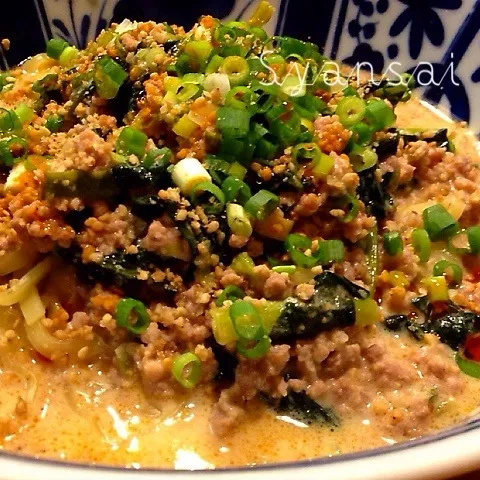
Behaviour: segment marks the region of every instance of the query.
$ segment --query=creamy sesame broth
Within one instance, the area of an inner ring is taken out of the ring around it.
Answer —
[[[113,24],[82,52],[60,40],[49,41],[45,52],[0,75],[0,439],[3,450],[46,458],[121,466],[196,469],[250,465],[318,458],[387,445],[430,434],[461,422],[477,412],[480,395],[479,277],[480,273],[480,181],[478,141],[466,125],[456,122],[411,94],[412,80],[405,75],[400,83],[350,79],[349,88],[330,88],[324,76],[309,77],[327,62],[314,45],[287,38],[269,39],[262,27],[273,13],[269,2],[262,2],[249,22],[222,22],[204,15],[189,33],[180,27],[150,22]],[[305,86],[293,72],[306,73],[311,81]]]

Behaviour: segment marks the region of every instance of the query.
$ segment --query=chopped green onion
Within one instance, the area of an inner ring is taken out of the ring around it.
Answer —
[[[452,253],[459,255],[463,255],[471,253],[469,238],[466,230],[462,230],[451,237],[447,241],[448,250]]]
[[[350,127],[360,122],[363,118],[365,114],[366,108],[365,102],[361,98],[357,97],[343,97],[337,105],[335,113],[338,115],[340,122],[346,127]]]
[[[248,21],[249,26],[259,27],[269,22],[275,10],[274,9],[270,2],[266,0],[262,0],[258,5],[252,15]]]
[[[0,108],[0,131],[4,133],[13,131],[21,129],[22,125],[20,120],[15,112],[4,108]]]
[[[273,271],[277,273],[286,273],[290,275],[295,273],[297,271],[297,267],[294,265],[277,265],[272,267],[272,271]]]
[[[251,198],[252,194],[250,188],[246,183],[239,179],[233,176],[229,176],[223,181],[221,188],[225,195],[225,200],[227,203],[238,199],[240,204],[244,204]]]
[[[303,78],[298,75],[294,74],[288,74],[282,81],[281,87],[283,92],[290,97],[297,98],[305,96],[306,92],[306,83]]]
[[[258,139],[257,145],[255,151],[255,156],[262,159],[270,160],[274,158],[278,149],[278,145],[264,138]]]
[[[370,147],[366,147],[355,145],[349,153],[349,157],[354,170],[358,173],[371,168],[378,163],[378,159],[377,153]]]
[[[257,37],[262,41],[266,41],[268,39],[268,35],[264,29],[260,27],[254,26],[250,28],[250,32]]]
[[[372,133],[373,133],[372,128],[364,123],[359,123],[351,127],[351,131],[353,132],[353,137],[354,142],[358,145],[366,146],[371,141]]]
[[[108,56],[104,56],[98,60],[96,64],[95,75],[95,83],[98,93],[102,98],[109,99],[115,98],[120,88],[128,77],[128,73],[114,60]]]
[[[314,256],[321,265],[326,265],[330,263],[336,262],[340,262],[344,260],[345,250],[343,242],[339,240],[327,240],[319,242],[318,248],[314,255]]]
[[[196,123],[188,117],[188,114],[185,114],[178,120],[176,124],[172,127],[172,131],[177,135],[183,138],[190,138],[198,127]]]
[[[358,96],[358,92],[357,91],[352,85],[349,85],[345,88],[344,88],[342,92],[344,97],[353,96]]]
[[[272,193],[266,190],[261,190],[254,195],[245,203],[244,207],[248,214],[258,220],[263,220],[269,215],[278,207],[279,203],[279,197]]]
[[[145,156],[143,160],[143,166],[149,169],[155,167],[165,168],[170,164],[173,157],[172,151],[167,147],[162,147],[164,148],[150,150]]]
[[[367,106],[365,112],[365,117],[369,123],[371,127],[378,131],[379,131],[391,126],[395,121],[395,115],[393,111],[383,100],[377,99],[372,99],[367,102]]]
[[[228,171],[229,175],[239,179],[239,180],[243,180],[248,170],[244,166],[237,162],[234,162],[230,167]]]
[[[264,357],[267,353],[271,345],[271,341],[269,337],[265,335],[252,345],[252,343],[241,339],[237,341],[236,348],[238,353],[246,358],[254,360]]]
[[[262,320],[254,306],[249,302],[242,300],[238,300],[232,304],[229,309],[229,314],[233,324],[235,331],[240,338],[250,341],[255,340],[260,340],[265,335],[265,331]]]
[[[312,168],[312,174],[316,179],[325,180],[328,175],[334,167],[334,162],[335,162],[333,157],[322,152],[319,152],[319,155],[311,162]]]
[[[246,109],[256,105],[255,104],[254,100],[256,96],[254,92],[250,88],[241,86],[238,86],[231,89],[228,93],[225,100],[225,105],[231,107],[239,109]]]
[[[175,185],[179,187],[181,192],[185,195],[190,195],[197,184],[204,182],[211,183],[212,178],[208,172],[200,162],[198,159],[191,157],[187,157],[178,162],[174,167],[172,171],[172,180]]]
[[[230,229],[233,234],[238,235],[244,237],[249,237],[252,235],[253,231],[252,225],[248,216],[242,206],[234,203],[229,203],[226,208],[227,218],[227,222]]]
[[[231,56],[226,58],[225,58],[220,68],[220,73],[226,74],[228,77],[231,85],[234,86],[239,85],[244,83],[248,80],[250,71],[248,63],[245,59],[239,56]]]
[[[207,169],[211,176],[214,182],[221,185],[225,178],[229,173],[231,167],[230,163],[217,157],[213,155],[207,155],[205,164]]]
[[[136,335],[140,335],[145,332],[150,322],[150,319],[145,305],[140,301],[130,298],[124,298],[117,303],[115,317],[117,325],[128,330],[130,332]],[[133,324],[130,319],[132,313],[136,313],[136,320]]]
[[[232,261],[230,266],[236,273],[248,276],[253,274],[254,270],[255,264],[251,257],[245,251],[236,256]]]
[[[244,291],[240,288],[234,285],[228,285],[222,292],[216,301],[216,306],[221,307],[226,300],[232,300],[243,299],[245,295]]]
[[[206,68],[205,72],[208,76],[209,75],[213,73],[217,73],[224,60],[223,57],[222,57],[218,55],[214,55],[211,59]]]
[[[426,230],[417,228],[412,231],[411,238],[412,245],[414,248],[415,252],[418,256],[421,263],[426,263],[430,257],[431,251],[431,242],[428,234]]]
[[[460,351],[456,353],[455,358],[457,364],[460,370],[467,375],[476,378],[480,379],[480,363],[469,359],[465,357],[464,352]]]
[[[395,256],[402,252],[403,248],[403,241],[401,237],[399,232],[393,231],[383,233],[383,240],[384,248],[387,254],[391,256]]]
[[[381,316],[379,308],[377,302],[373,298],[369,297],[364,299],[358,299],[354,298],[355,312],[355,326],[362,326],[373,325],[377,323],[381,320]]]
[[[46,52],[48,57],[58,60],[63,51],[70,45],[65,41],[60,39],[50,39],[47,43],[46,48]]]
[[[462,281],[463,275],[462,270],[460,266],[454,263],[447,260],[441,260],[434,264],[432,273],[434,277],[439,277],[443,275],[444,277],[446,273],[451,280],[452,285],[460,285]]]
[[[22,103],[15,109],[15,113],[22,124],[30,123],[33,120],[35,113],[33,109],[24,103]]]
[[[315,143],[302,143],[295,146],[292,151],[292,159],[299,161],[306,160],[317,159],[322,153],[319,148]]]
[[[191,61],[199,65],[194,67],[195,70],[204,69],[213,51],[213,47],[209,41],[203,40],[194,40],[186,44],[185,49],[185,53],[189,56]]]
[[[181,386],[188,389],[194,388],[200,380],[202,373],[202,365],[198,356],[191,352],[187,352],[174,359],[172,366],[172,373],[174,377]]]
[[[192,99],[196,98],[200,95],[202,90],[200,86],[195,84],[189,84],[191,83],[187,84],[181,85],[178,91],[177,95],[177,99],[181,102],[185,102]]]
[[[474,226],[467,228],[466,232],[467,234],[470,249],[470,253],[475,254],[479,254],[480,252],[480,226]]]
[[[458,223],[450,214],[443,205],[437,204],[425,209],[422,215],[425,229],[428,233],[431,240],[435,241],[444,239],[445,240],[453,236],[458,231],[459,227]]]
[[[166,92],[173,92],[175,95],[182,84],[182,82],[180,78],[171,76],[167,76],[164,80],[164,88]]]
[[[51,133],[55,133],[57,132],[63,127],[64,121],[63,117],[59,115],[53,114],[48,117],[46,121],[45,125]]]
[[[215,185],[211,182],[205,181],[206,182],[201,182],[195,185],[192,191],[191,195],[191,199],[192,203],[197,204],[199,203],[199,199],[202,194],[206,193],[209,198],[207,203],[202,206],[206,214],[216,214],[220,213],[223,209],[225,205],[225,195],[219,187]]]
[[[224,134],[230,135],[234,137],[242,137],[246,136],[249,130],[250,122],[250,114],[245,110],[229,107],[222,107],[218,109],[217,114],[216,126],[218,130]]]
[[[140,159],[144,158],[146,146],[148,141],[147,135],[140,131],[132,127],[126,127],[122,129],[122,130],[116,141],[116,147],[117,153],[120,153],[122,155],[135,155]]]
[[[448,287],[446,279],[444,276],[436,276],[426,279],[422,282],[426,285],[429,301],[433,303],[441,301],[448,301],[449,299]]]
[[[357,217],[359,213],[359,202],[357,198],[353,196],[349,195],[345,195],[344,197],[346,211],[344,216],[339,219],[344,223],[349,223]]]
[[[304,235],[300,234],[289,234],[285,241],[285,246],[292,260],[297,266],[305,268],[311,268],[316,265],[318,261],[317,257],[312,254],[311,255],[307,255],[303,252],[311,249],[312,245],[311,239]]]
[[[68,46],[68,47],[64,49],[59,58],[59,62],[62,67],[67,68],[73,66],[73,64],[77,58],[79,54],[79,52],[77,48],[73,46]]]

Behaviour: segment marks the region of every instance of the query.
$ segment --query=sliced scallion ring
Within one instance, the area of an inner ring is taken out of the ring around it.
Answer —
[[[312,255],[308,255],[303,252],[312,248],[312,243],[311,239],[304,235],[294,233],[288,235],[285,241],[285,246],[292,260],[297,266],[305,268],[311,268],[317,264],[318,260],[316,256]]]
[[[341,123],[346,127],[350,127],[360,122],[363,118],[365,114],[366,108],[366,104],[361,98],[349,96],[341,99],[337,105],[335,113],[337,114]]]
[[[480,252],[480,226],[473,226],[466,229],[466,232],[470,249],[470,253],[475,254],[479,254]]]
[[[237,334],[240,338],[248,341],[259,340],[265,335],[265,332],[262,320],[254,306],[249,302],[242,300],[238,300],[232,304],[229,309],[229,313],[232,323]]]
[[[233,300],[242,299],[245,295],[244,291],[240,288],[234,285],[228,285],[222,292],[216,301],[216,305],[220,307],[227,300]]]
[[[141,302],[135,299],[129,298],[124,298],[118,302],[115,313],[115,317],[117,325],[126,329],[136,335],[140,335],[145,332],[150,322],[150,319],[145,305]],[[133,324],[130,318],[132,313],[136,314],[136,320]]]
[[[233,176],[229,176],[223,181],[221,188],[224,193],[226,203],[231,202],[237,200],[240,204],[244,204],[251,198],[252,194],[249,186],[244,182],[238,178]]]
[[[278,207],[279,203],[279,197],[271,192],[267,190],[261,190],[253,196],[245,203],[244,207],[248,214],[258,220],[263,220],[269,215]]]
[[[271,339],[265,335],[254,343],[246,341],[243,339],[237,340],[236,348],[238,353],[246,358],[254,360],[264,357],[267,354],[271,344]]]
[[[217,186],[210,182],[201,182],[196,184],[191,194],[191,200],[193,204],[200,204],[200,197],[204,197],[206,193],[208,197],[208,201],[202,204],[202,205],[206,214],[217,214],[224,210],[225,202],[225,196],[221,189]]]
[[[421,263],[426,263],[430,257],[431,251],[431,242],[428,234],[426,230],[417,228],[412,231],[411,237],[411,241],[414,248],[415,252],[418,256]]]
[[[198,356],[190,352],[188,352],[176,357],[172,365],[172,374],[179,384],[185,388],[190,389],[195,387],[201,378],[202,372],[202,365]]]
[[[456,285],[460,285],[462,281],[463,275],[462,270],[460,266],[454,263],[447,260],[440,260],[433,266],[433,270],[432,272],[433,276],[441,276],[447,274],[452,284]]]
[[[440,204],[436,204],[425,209],[422,214],[425,229],[428,233],[431,240],[433,241],[442,240],[446,240],[456,234],[459,228],[458,222],[454,219],[450,213],[446,210],[444,206]]]

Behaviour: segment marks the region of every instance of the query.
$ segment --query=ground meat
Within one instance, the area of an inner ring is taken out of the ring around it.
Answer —
[[[271,348],[269,352],[264,358],[254,361],[241,358],[235,373],[235,382],[233,386],[221,392],[219,399],[213,409],[211,417],[211,427],[218,436],[224,436],[233,429],[245,412],[245,404],[261,392],[277,398],[285,395],[287,385],[281,374],[290,357],[288,345],[278,345]]]
[[[326,332],[319,335],[315,340],[298,342],[294,352],[296,359],[300,382],[292,382],[297,388],[308,384],[307,392],[313,398],[323,404],[332,406],[341,414],[352,412],[376,416],[388,435],[397,438],[419,434],[428,430],[432,417],[432,390],[441,399],[447,399],[463,390],[464,381],[451,359],[451,352],[434,336],[428,336],[424,345],[407,338],[402,349],[398,349],[398,339],[380,327],[364,328],[350,328],[345,331]]]
[[[55,156],[51,159],[50,168],[54,171],[59,172],[71,169],[90,171],[96,168],[105,167],[109,165],[111,161],[111,155],[113,151],[113,146],[98,135],[91,129],[81,125],[77,125],[67,134],[61,133],[51,137],[48,137],[50,142],[48,153]]]
[[[359,179],[357,174],[353,170],[351,163],[346,155],[338,155],[332,152],[332,155],[335,161],[332,169],[326,179],[328,195],[338,196],[342,194],[353,194],[359,183]]]
[[[79,243],[83,248],[83,257],[85,261],[99,261],[105,255],[113,253],[116,249],[125,249],[131,245],[136,236],[134,218],[125,205],[120,205],[112,212],[100,209],[99,216],[90,218],[85,221],[85,230],[78,237]]]
[[[36,249],[42,252],[46,252],[51,250],[55,241],[64,247],[68,247],[75,235],[74,231],[70,226],[66,225],[58,211],[46,200],[39,199],[40,195],[39,191],[32,187],[27,187],[15,196],[7,195],[3,200],[6,212],[11,218],[6,224],[7,233],[6,238],[3,242],[6,246],[11,245],[12,241],[16,236],[12,230],[16,232],[20,235],[31,239],[30,242]]]
[[[165,227],[161,221],[154,221],[149,227],[147,235],[142,239],[141,244],[145,249],[166,257],[171,257],[186,261],[189,261],[191,257],[190,247],[176,227]]]
[[[321,116],[314,122],[317,139],[317,142],[321,150],[327,154],[333,152],[340,153],[344,150],[351,135],[351,132],[343,127],[337,115],[331,116]]]
[[[254,274],[252,282],[253,282],[256,289],[262,292],[262,296],[269,299],[280,299],[288,297],[291,294],[293,286],[289,278],[288,274],[274,272],[267,267],[264,263],[263,265],[259,265],[254,268]]]
[[[320,206],[325,202],[326,198],[326,194],[318,195],[313,193],[309,193],[301,196],[300,200],[294,209],[294,213],[299,216],[303,217],[307,217],[312,215],[316,213]]]
[[[222,287],[227,287],[225,286],[232,285],[242,287],[244,283],[244,278],[236,273],[231,269],[227,269],[225,270],[218,266],[215,270],[215,274],[219,281]]]

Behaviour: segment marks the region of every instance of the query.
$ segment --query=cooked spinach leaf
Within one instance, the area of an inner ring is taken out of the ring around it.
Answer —
[[[236,356],[231,353],[225,348],[217,343],[213,337],[211,337],[208,342],[208,346],[212,349],[213,352],[218,365],[217,371],[214,380],[220,382],[233,383],[235,376],[235,370],[238,364],[238,360]]]
[[[409,333],[414,339],[419,341],[423,340],[424,336],[424,332],[419,324],[415,322],[410,319],[405,315],[393,315],[387,318],[386,318],[383,324],[388,330],[396,332],[405,331]]]
[[[327,271],[315,277],[315,291],[313,297],[307,302],[303,302],[295,298],[291,298],[286,300],[280,316],[272,330],[270,336],[273,341],[288,341],[300,338],[311,338],[323,331],[354,325],[355,315],[354,298],[367,298],[369,294],[367,290],[349,281],[343,277]]]
[[[177,293],[177,287],[167,280],[160,282],[153,281],[149,274],[146,280],[139,276],[141,271],[153,272],[157,268],[168,267],[172,270],[179,270],[181,262],[170,259],[165,259],[145,250],[141,250],[136,254],[128,254],[124,252],[118,251],[106,256],[99,262],[83,262],[80,247],[74,246],[68,248],[57,248],[56,253],[65,261],[75,266],[79,278],[86,283],[94,283],[98,282],[108,287],[114,286],[123,290],[126,294],[135,298],[146,298],[153,295],[165,296]]]
[[[287,415],[295,420],[308,424],[320,422],[336,427],[340,426],[340,421],[332,409],[324,407],[313,400],[304,392],[296,392],[289,389],[287,395],[276,401],[272,399],[266,399],[272,405],[276,412],[282,415]]]
[[[169,187],[171,184],[171,178],[167,171],[167,166],[160,168],[156,166],[153,168],[147,168],[141,165],[133,165],[126,163],[114,166],[112,170],[112,175],[115,182],[119,189],[125,192],[137,189],[148,188],[155,190],[155,194],[160,189]]]
[[[432,333],[438,336],[441,341],[449,346],[454,350],[458,350],[464,343],[468,335],[473,332],[477,331],[480,326],[480,315],[462,308],[450,301],[445,303],[440,306],[431,304],[426,297],[418,297],[411,302],[425,316],[424,323],[420,324],[425,333]]]
[[[377,220],[381,220],[385,218],[388,212],[392,207],[392,200],[390,196],[387,192],[388,183],[391,177],[386,175],[379,181],[376,174],[377,165],[358,173],[359,177],[359,185],[357,188],[357,193],[358,197],[365,205],[368,212],[377,218]]]

